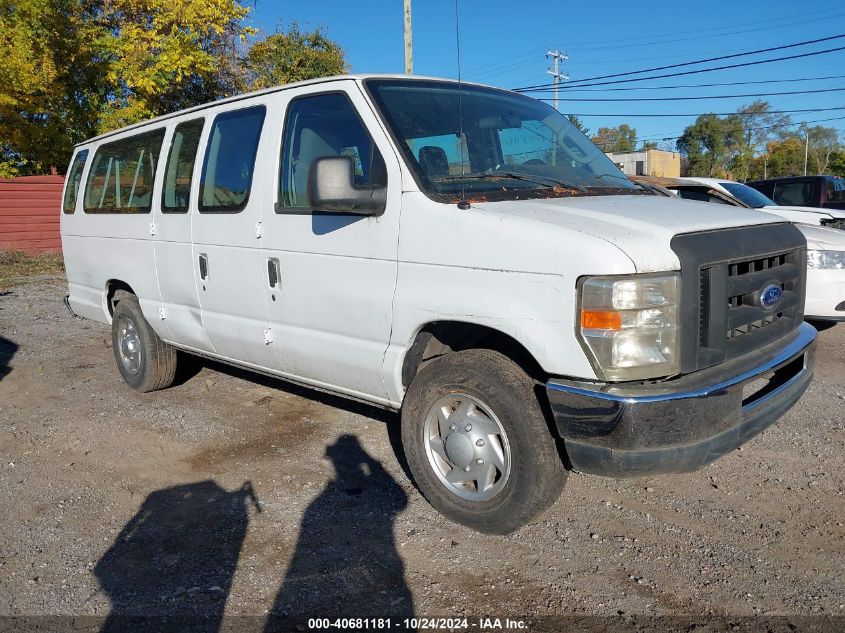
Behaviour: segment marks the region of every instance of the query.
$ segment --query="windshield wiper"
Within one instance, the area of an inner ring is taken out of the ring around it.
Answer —
[[[500,171],[477,174],[451,175],[442,177],[437,179],[438,181],[449,182],[460,180],[490,180],[509,179],[530,182],[547,187],[563,187],[577,190],[582,193],[588,192],[583,186],[558,180],[554,178],[531,174],[525,174],[520,172]]]

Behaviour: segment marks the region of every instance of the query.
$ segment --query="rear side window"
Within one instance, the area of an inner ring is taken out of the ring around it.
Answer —
[[[66,186],[63,201],[63,212],[67,214],[74,213],[83,170],[88,154],[88,149],[78,152],[73,161],[66,177]]]
[[[815,206],[813,198],[813,182],[808,180],[802,181],[782,183],[775,183],[774,188],[773,199],[778,205],[797,206]]]
[[[83,208],[86,213],[117,213],[122,214],[149,213],[151,208],[154,181],[158,158],[165,132],[164,128],[101,145],[96,151],[86,182]]]
[[[294,99],[290,104],[285,123],[277,213],[296,213],[309,208],[307,188],[310,167],[317,158],[336,156],[347,156],[353,159],[356,186],[386,185],[386,168],[382,157],[348,97],[338,92]]]
[[[190,198],[192,179],[197,152],[204,123],[203,118],[178,124],[175,128],[171,142],[165,172],[161,209],[163,213],[183,213],[188,211]]]
[[[245,208],[249,198],[259,140],[266,111],[264,105],[220,114],[214,120],[206,148],[200,185],[199,212],[238,212]]]

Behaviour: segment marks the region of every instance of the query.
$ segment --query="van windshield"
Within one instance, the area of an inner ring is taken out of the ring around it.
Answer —
[[[742,183],[727,181],[722,181],[719,183],[734,196],[750,207],[755,208],[760,208],[766,206],[777,206],[776,203],[757,190],[749,186]]]
[[[628,180],[615,164],[564,116],[543,102],[502,90],[457,84],[453,82],[389,79],[385,80],[369,79],[365,84],[425,193],[449,200],[461,197],[488,200],[582,195],[643,194],[645,189]]]

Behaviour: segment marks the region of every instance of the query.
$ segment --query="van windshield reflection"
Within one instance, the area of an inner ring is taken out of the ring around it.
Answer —
[[[564,116],[543,102],[506,91],[451,82],[395,79],[391,80],[367,80],[366,85],[425,193],[449,197],[466,195],[494,199],[577,195],[644,194],[644,189],[628,180],[610,159]]]

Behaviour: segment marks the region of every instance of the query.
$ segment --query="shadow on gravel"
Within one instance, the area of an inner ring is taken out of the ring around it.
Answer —
[[[111,547],[97,563],[94,573],[112,603],[111,610],[102,627],[101,632],[135,631],[156,632],[185,631],[211,633],[219,630],[238,559],[249,521],[247,503],[252,502],[261,511],[249,481],[237,490],[229,492],[210,480],[155,491],[148,496],[137,513],[126,525]]]
[[[400,417],[398,412],[385,409],[369,404],[302,386],[279,379],[211,360],[193,356],[187,363],[191,369],[186,369],[182,383],[195,376],[204,368],[254,383],[268,388],[282,391],[332,407],[337,408],[378,421],[385,424],[391,446],[398,462],[409,481],[413,481],[402,446],[401,439]]]
[[[1,380],[12,371],[9,366],[9,362],[18,350],[18,345],[12,341],[0,335],[0,380]]]
[[[413,617],[414,612],[411,594],[405,582],[404,567],[394,541],[394,524],[397,514],[407,506],[407,496],[379,462],[366,453],[355,436],[345,434],[325,450],[335,469],[335,477],[305,511],[297,544],[290,565],[277,595],[265,628],[266,633],[296,630],[295,626],[307,627],[309,618],[391,618],[395,630],[403,630],[402,619]]]

